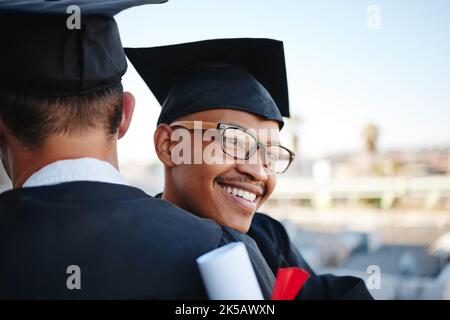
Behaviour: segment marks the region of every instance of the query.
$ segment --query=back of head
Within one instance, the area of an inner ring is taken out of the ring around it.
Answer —
[[[23,147],[31,150],[41,147],[49,136],[59,134],[70,136],[81,136],[87,131],[100,129],[99,133],[104,135],[106,139],[111,139],[117,132],[122,116],[123,108],[122,95],[123,91],[120,83],[116,86],[87,94],[60,97],[54,96],[39,96],[8,92],[0,92],[0,118],[4,125]]]
[[[0,154],[8,172],[11,176],[11,159],[21,157],[14,154],[27,153],[28,160],[21,161],[23,167],[29,167],[28,163],[55,136],[57,143],[45,153],[53,155],[41,163],[67,158],[88,157],[83,146],[89,146],[89,140],[83,139],[86,133],[106,150],[108,160],[116,158],[115,144],[110,144],[121,130],[120,126],[124,111],[123,94],[121,79],[128,67],[114,15],[127,8],[145,4],[166,2],[163,0],[120,0],[108,1],[72,0],[47,1],[43,0],[29,0],[19,1],[5,0],[0,2],[0,37],[3,43],[8,43],[0,51],[0,68],[2,72],[0,79]],[[58,145],[68,150],[74,149],[68,141],[76,144],[78,153],[71,152],[67,155],[60,155]]]
[[[122,97],[121,77],[126,70],[127,66],[118,31],[113,15],[119,8],[115,7],[120,4],[105,6],[93,6],[91,2],[79,0],[69,3],[65,1],[51,2],[45,1],[3,1],[0,6],[0,36],[3,42],[11,44],[0,51],[0,64],[2,75],[0,82],[0,118],[3,124],[24,148],[33,149],[42,145],[47,137],[53,134],[78,135],[84,131],[97,127],[104,129],[106,137],[116,132],[121,115]],[[119,1],[124,5],[126,1]]]

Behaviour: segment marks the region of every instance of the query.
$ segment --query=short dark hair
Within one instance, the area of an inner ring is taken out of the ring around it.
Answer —
[[[33,96],[11,93],[0,92],[0,117],[5,125],[24,147],[31,149],[39,148],[51,134],[76,134],[92,128],[103,128],[108,138],[117,133],[123,113],[123,89],[121,83],[115,87],[84,95],[61,97],[49,97]]]

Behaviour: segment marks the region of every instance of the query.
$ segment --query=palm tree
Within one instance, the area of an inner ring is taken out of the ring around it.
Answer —
[[[375,124],[371,123],[370,123],[364,127],[363,132],[364,139],[365,145],[365,149],[368,153],[373,154],[377,151],[377,145],[379,134],[379,129]]]

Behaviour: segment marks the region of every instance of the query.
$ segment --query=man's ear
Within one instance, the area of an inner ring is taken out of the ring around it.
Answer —
[[[171,137],[173,130],[169,125],[165,124],[160,124],[157,128],[154,134],[154,144],[156,153],[160,161],[165,165],[169,167],[175,166],[175,164],[172,160],[172,156],[173,142],[171,141]]]
[[[123,110],[122,119],[119,127],[118,134],[118,139],[120,139],[125,135],[129,128],[132,118],[135,106],[135,99],[133,95],[129,92],[124,92],[123,95]]]

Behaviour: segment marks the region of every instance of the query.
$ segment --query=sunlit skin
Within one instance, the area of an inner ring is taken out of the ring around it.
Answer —
[[[218,223],[245,233],[250,227],[254,214],[272,193],[276,183],[276,175],[271,173],[262,163],[261,158],[251,163],[239,163],[232,161],[222,164],[176,164],[172,161],[171,152],[176,142],[170,140],[171,134],[174,129],[163,123],[157,129],[154,136],[155,149],[159,158],[165,165],[165,183],[163,195],[164,199],[184,209],[202,217],[213,219]],[[276,121],[268,120],[253,114],[241,111],[228,109],[214,109],[191,114],[181,117],[177,121],[185,120],[229,123],[256,130],[263,129],[274,130],[278,133],[279,126]],[[258,196],[253,202],[230,194],[222,188],[224,187],[237,188],[254,193]],[[275,137],[276,141],[271,141],[270,137],[261,143],[278,143],[278,136]],[[259,151],[252,157],[260,157]],[[209,143],[205,142],[203,148]],[[194,132],[190,130],[192,137]],[[228,156],[221,154],[224,158]]]
[[[134,110],[135,102],[133,95],[124,91],[123,98],[123,111],[122,120],[115,136],[109,139],[103,129],[99,128],[90,128],[76,134],[54,134],[49,136],[41,147],[31,150],[23,147],[3,123],[0,117],[0,157],[5,169],[13,184],[14,188],[21,187],[30,176],[45,166],[59,160],[85,158],[87,157],[102,160],[108,162],[117,169],[119,168],[117,152],[117,140],[123,137],[129,128]]]

